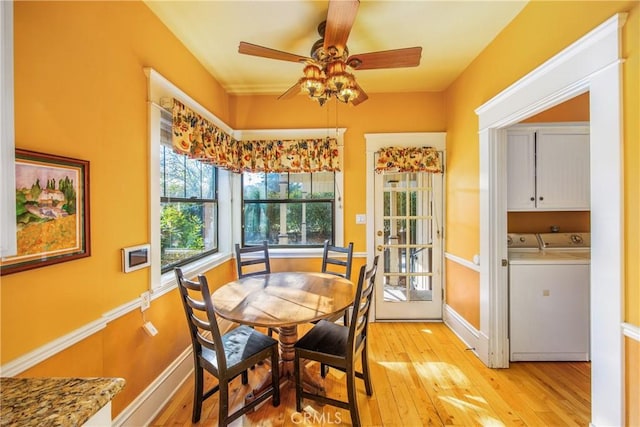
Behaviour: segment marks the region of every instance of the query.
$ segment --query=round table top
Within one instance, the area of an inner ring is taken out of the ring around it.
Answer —
[[[212,294],[212,301],[217,314],[228,320],[249,325],[267,327],[290,326],[322,319],[343,311],[353,303],[356,287],[351,281],[334,275],[310,272],[278,272],[269,274],[248,277],[231,282],[221,287]]]

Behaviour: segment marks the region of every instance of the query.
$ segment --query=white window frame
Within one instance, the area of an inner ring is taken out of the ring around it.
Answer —
[[[332,137],[337,141],[339,153],[339,163],[342,170],[344,155],[344,134],[347,128],[327,129],[316,128],[314,129],[279,129],[257,130],[237,130],[233,136],[239,140],[269,140],[314,139]],[[335,172],[335,192],[334,215],[335,221],[334,230],[335,246],[344,246],[344,173],[340,170]],[[238,220],[234,225],[233,242],[241,242],[242,212],[242,195],[241,174],[233,174],[234,200],[240,201],[235,204],[233,214]],[[307,258],[321,255],[323,248],[301,248],[290,247],[286,248],[270,248],[270,258]]]
[[[151,248],[151,271],[149,288],[155,297],[162,295],[177,286],[173,271],[162,274],[160,251],[161,247],[160,224],[161,211],[160,194],[160,124],[161,109],[169,106],[172,98],[178,99],[186,106],[213,123],[225,132],[232,134],[233,130],[218,118],[154,70],[150,68],[144,68],[149,81],[148,90],[149,120],[149,195],[150,227],[149,232]],[[181,267],[187,277],[203,274],[214,267],[223,263],[231,257],[231,245],[233,222],[231,203],[220,202],[232,200],[230,188],[232,173],[222,169],[218,169],[218,252],[200,259]]]
[[[17,254],[15,188],[15,140],[14,109],[14,74],[13,51],[13,1],[0,1],[0,97],[2,101],[0,107],[0,180],[2,184],[0,188],[0,256],[11,256]]]
[[[149,144],[149,232],[151,249],[150,290],[154,299],[168,292],[177,286],[173,271],[161,274],[160,243],[160,219],[161,215],[160,196],[160,134],[160,117],[162,109],[170,106],[172,97],[178,99],[186,106],[210,121],[225,132],[237,139],[294,139],[335,137],[338,143],[340,165],[343,165],[343,153],[345,128],[329,129],[281,129],[259,130],[234,130],[151,67],[143,69],[148,78]],[[187,278],[202,274],[231,259],[234,242],[241,242],[241,175],[218,168],[218,252],[181,267]],[[336,198],[335,209],[335,245],[344,246],[344,193],[343,172],[339,171],[335,175]],[[272,258],[307,258],[320,256],[323,248],[277,248],[269,251]]]

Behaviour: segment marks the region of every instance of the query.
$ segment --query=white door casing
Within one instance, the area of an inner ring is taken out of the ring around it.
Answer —
[[[378,320],[441,320],[442,316],[443,226],[443,174],[423,172],[386,172],[375,174],[374,213],[376,254],[380,256],[378,263],[379,269],[376,278],[375,294],[376,315]]]
[[[423,133],[395,133],[365,134],[366,146],[366,187],[367,201],[366,208],[368,221],[366,227],[366,234],[367,238],[366,243],[368,257],[367,262],[370,263],[376,253],[375,228],[374,220],[375,216],[375,152],[382,148],[390,146],[413,147],[418,147],[427,146],[435,148],[439,151],[446,152],[446,133],[440,132],[427,132]],[[372,319],[376,319],[375,303],[372,309]],[[444,210],[444,194],[443,197],[443,219],[445,215]]]
[[[621,29],[628,15],[620,12],[477,109],[479,121],[480,169],[480,334],[477,354],[488,367],[508,367],[508,317],[507,268],[502,266],[502,260],[507,258],[506,235],[506,127],[586,92],[590,92],[590,132],[591,256],[590,292],[591,296],[591,426],[624,425],[623,319],[624,232],[623,228],[622,91]]]

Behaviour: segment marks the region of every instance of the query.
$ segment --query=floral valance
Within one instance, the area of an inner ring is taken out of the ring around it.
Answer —
[[[411,147],[407,148],[397,147],[388,147],[380,149],[377,153],[377,159],[375,171],[379,173],[384,171],[403,172],[428,172],[439,173],[443,172],[441,159],[437,150],[430,147]]]
[[[173,106],[172,143],[175,151],[235,172],[302,172],[339,171],[339,154],[337,140],[333,138],[241,141],[237,140],[205,118],[174,99]]]

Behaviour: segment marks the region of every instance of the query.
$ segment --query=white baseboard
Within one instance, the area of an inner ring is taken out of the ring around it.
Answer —
[[[452,308],[445,304],[443,319],[445,323],[467,346],[474,354],[478,355],[479,332],[468,322]]]
[[[190,345],[184,352],[180,354],[176,360],[172,363],[137,397],[113,420],[112,427],[135,427],[148,426],[153,420],[164,408],[183,383],[193,374],[193,368],[192,349]]]

